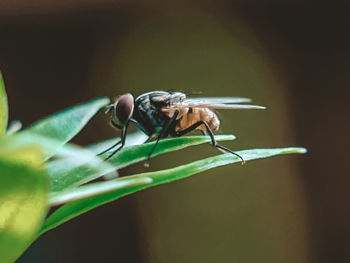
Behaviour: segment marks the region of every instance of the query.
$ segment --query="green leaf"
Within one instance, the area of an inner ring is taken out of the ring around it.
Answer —
[[[239,158],[229,153],[227,153],[197,161],[170,169],[154,172],[140,174],[126,177],[129,179],[146,178],[152,178],[153,182],[146,185],[135,186],[102,194],[66,204],[55,211],[46,221],[40,233],[41,234],[64,223],[77,216],[94,208],[122,197],[129,194],[154,186],[185,178],[200,172],[217,167],[233,163],[242,162]],[[306,149],[302,148],[278,148],[274,149],[257,149],[237,151],[237,153],[247,161],[279,155],[298,153],[306,153]],[[115,180],[116,181],[121,180],[122,178]]]
[[[11,122],[10,122],[7,129],[7,134],[10,135],[15,133],[21,130],[22,128],[22,123],[20,121],[16,120],[15,120]]]
[[[144,143],[145,143],[148,138],[148,136],[141,131],[140,130],[130,133],[128,133],[127,138],[126,136],[125,147],[127,147],[136,145],[140,145]],[[101,153],[102,152],[116,143],[120,140],[120,137],[115,137],[95,144],[89,145],[87,148],[97,154]]]
[[[4,134],[6,130],[8,121],[8,104],[7,97],[5,89],[5,87],[3,79],[1,72],[0,73],[0,135]]]
[[[50,188],[52,192],[59,192],[68,188],[78,186],[96,179],[107,173],[101,168],[99,173],[92,169],[77,164],[75,159],[63,159],[61,160],[56,160],[48,163],[47,170],[50,180],[51,187]],[[116,170],[147,159],[148,154],[152,148],[155,142],[145,144],[129,146],[124,148],[116,155],[109,160],[109,163],[113,165]],[[167,153],[203,143],[210,142],[210,138],[206,136],[192,136],[186,137],[165,139],[160,141],[152,157],[162,154]],[[236,136],[232,135],[215,135],[216,141],[234,140]],[[93,147],[94,152],[101,152],[101,144]],[[111,153],[106,153],[103,157],[107,156]]]
[[[61,112],[57,113],[35,123],[20,133],[30,133],[57,140],[63,145],[72,139],[87,123],[102,107],[106,106],[109,102],[108,98],[95,99],[95,100],[72,107]]]
[[[83,148],[78,147],[70,144],[63,145],[55,140],[44,137],[38,135],[27,133],[16,133],[16,134],[4,137],[0,141],[0,153],[9,157],[12,156],[17,159],[16,154],[19,149],[25,147],[40,146],[43,152],[44,156],[43,161],[47,159],[50,154],[55,151],[57,153],[57,157],[60,157],[69,160],[73,160],[76,167],[83,166],[87,170],[91,172],[102,174],[111,173],[115,172],[115,168],[110,164],[97,156],[92,152]],[[71,169],[67,166],[59,167],[61,172],[62,172],[64,168]],[[61,178],[55,178],[59,180]]]
[[[140,161],[147,160],[149,153],[153,147],[155,142],[145,144],[132,146],[133,147],[125,147],[108,161],[112,164],[118,169],[123,168]],[[152,156],[155,157],[161,154],[167,153],[185,148],[191,146],[198,145],[204,143],[210,142],[211,140],[209,136],[185,136],[187,137],[172,138],[160,140]],[[216,135],[215,138],[218,141],[223,141],[234,140],[237,138],[233,135]],[[109,152],[101,156],[105,157],[111,153]]]
[[[39,167],[42,160],[42,155],[38,148],[27,148],[17,152],[17,156],[24,154],[28,158],[30,155],[31,164],[27,164],[22,161],[26,158],[20,158],[16,161],[11,161],[3,158],[6,156],[0,156],[0,250],[0,256],[1,262],[14,262],[32,242],[40,228],[43,221],[47,213],[48,207],[48,185],[47,178],[44,173]]]
[[[50,195],[50,205],[55,206],[53,205],[58,205],[72,201],[77,200],[84,199],[89,197],[127,188],[149,184],[153,181],[151,177],[136,178],[130,179],[126,177],[120,180],[115,180],[111,181],[101,182],[90,184],[60,192],[56,193]]]

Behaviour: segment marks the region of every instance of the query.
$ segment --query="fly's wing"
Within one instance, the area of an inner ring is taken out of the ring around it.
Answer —
[[[238,97],[211,97],[209,98],[190,98],[185,100],[185,103],[190,104],[194,104],[198,103],[203,104],[203,103],[210,104],[220,104],[224,103],[225,104],[229,104],[244,103],[251,102],[251,100],[250,98]]]
[[[187,99],[180,103],[178,103],[162,108],[162,111],[165,112],[173,111],[178,109],[179,110],[186,108],[199,108],[222,109],[265,109],[265,107],[256,105],[242,104],[237,103],[250,102],[250,99],[246,98],[230,97],[215,97],[213,98],[203,98]]]
[[[216,104],[205,104],[193,106],[193,107],[202,108],[219,109],[266,109],[266,107],[257,105],[239,104],[227,104],[221,103],[223,104],[218,103]],[[188,105],[187,107],[192,107]]]

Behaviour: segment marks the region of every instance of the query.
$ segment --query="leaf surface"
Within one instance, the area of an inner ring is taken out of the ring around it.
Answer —
[[[52,192],[56,192],[64,191],[65,189],[78,186],[96,179],[106,174],[106,171],[99,169],[100,172],[96,172],[96,169],[78,164],[74,158],[67,159],[57,160],[48,163],[47,169],[50,180],[51,187],[50,188]],[[107,163],[111,164],[116,170],[147,159],[148,155],[154,144],[154,142],[145,144],[139,144],[126,147],[121,150],[113,157]],[[161,140],[158,144],[156,150],[152,156],[153,157],[162,154],[182,149],[188,147],[204,143],[210,142],[210,138],[205,136],[192,136],[188,137],[173,138]],[[231,140],[235,139],[235,135],[217,135],[215,137],[217,141]],[[101,149],[100,145],[96,145],[93,149],[97,154]],[[109,155],[111,153],[107,153],[101,156],[103,158]],[[141,140],[137,139],[135,140],[139,141]],[[106,143],[101,143],[102,145]]]
[[[82,129],[88,122],[102,107],[106,106],[109,102],[109,98],[100,98],[72,107],[43,119],[33,124],[26,129],[19,133],[29,133],[34,134],[53,139],[59,142],[63,145],[69,141],[78,133],[82,130]],[[50,152],[50,156],[54,155],[55,151],[51,153]]]
[[[241,162],[239,158],[229,153],[227,153],[204,159],[180,166],[173,168],[155,172],[145,173],[126,177],[129,179],[146,178],[152,178],[152,183],[144,185],[134,186],[118,190],[105,193],[69,203],[64,205],[55,211],[46,221],[41,231],[41,234],[64,223],[73,218],[94,208],[122,197],[150,187],[185,178],[190,176],[216,167],[234,163]],[[258,149],[236,151],[246,161],[270,157],[278,155],[293,154],[299,154],[306,153],[306,149],[295,147],[290,148]],[[116,181],[124,179],[122,178],[114,180]]]
[[[101,182],[85,185],[77,188],[71,189],[57,193],[51,194],[50,199],[50,205],[55,206],[53,205],[58,205],[72,201],[84,199],[89,197],[127,188],[144,185],[152,183],[152,178],[148,177],[144,177],[140,178],[135,178],[131,179],[125,178],[122,180],[114,180],[103,182]]]
[[[0,246],[0,257],[2,263],[14,262],[32,242],[40,228],[44,218],[46,216],[48,207],[48,183],[47,178],[40,166],[42,161],[42,155],[38,148],[24,148],[16,153],[17,157],[23,154],[25,158],[19,157],[17,161],[7,159],[7,156],[3,155],[0,156]],[[27,162],[22,160],[30,160],[30,163]]]

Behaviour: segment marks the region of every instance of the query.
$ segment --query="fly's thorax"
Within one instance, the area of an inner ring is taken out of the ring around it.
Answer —
[[[157,91],[155,92],[150,92],[139,96],[135,101],[135,107],[134,111],[133,118],[142,125],[145,130],[144,132],[148,135],[157,134],[161,131],[169,119],[161,110],[161,108],[167,106],[167,104],[164,100],[170,95],[166,92]]]
[[[218,117],[214,111],[208,108],[198,108],[192,107],[190,108],[185,108],[186,110],[179,114],[179,120],[176,127],[177,130],[183,130],[187,128],[200,121],[204,121],[207,123],[211,130],[215,131],[219,129],[220,123],[220,121]],[[196,129],[206,131],[206,127],[203,125],[201,125]]]

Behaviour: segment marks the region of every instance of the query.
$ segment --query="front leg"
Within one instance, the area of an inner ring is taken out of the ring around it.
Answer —
[[[121,145],[111,154],[107,157],[106,156],[105,161],[109,160],[112,157],[120,150],[124,147],[126,139],[128,129],[129,125],[129,120],[126,125],[122,128],[121,135],[121,140],[116,144],[112,147],[110,148],[113,148],[121,142]]]
[[[105,160],[108,160],[113,156],[120,150],[124,147],[126,140],[127,133],[128,129],[130,123],[133,123],[138,128],[146,134],[147,134],[147,130],[138,122],[135,119],[131,118],[130,118],[126,125],[122,128],[121,133],[121,140],[120,140],[116,143],[102,152],[96,155],[98,155],[98,156],[103,154],[111,150],[121,144],[121,146],[116,149],[112,154],[108,156]],[[121,128],[118,126],[111,120],[111,125],[116,128],[119,129]],[[151,138],[150,136],[145,143],[149,141]]]

